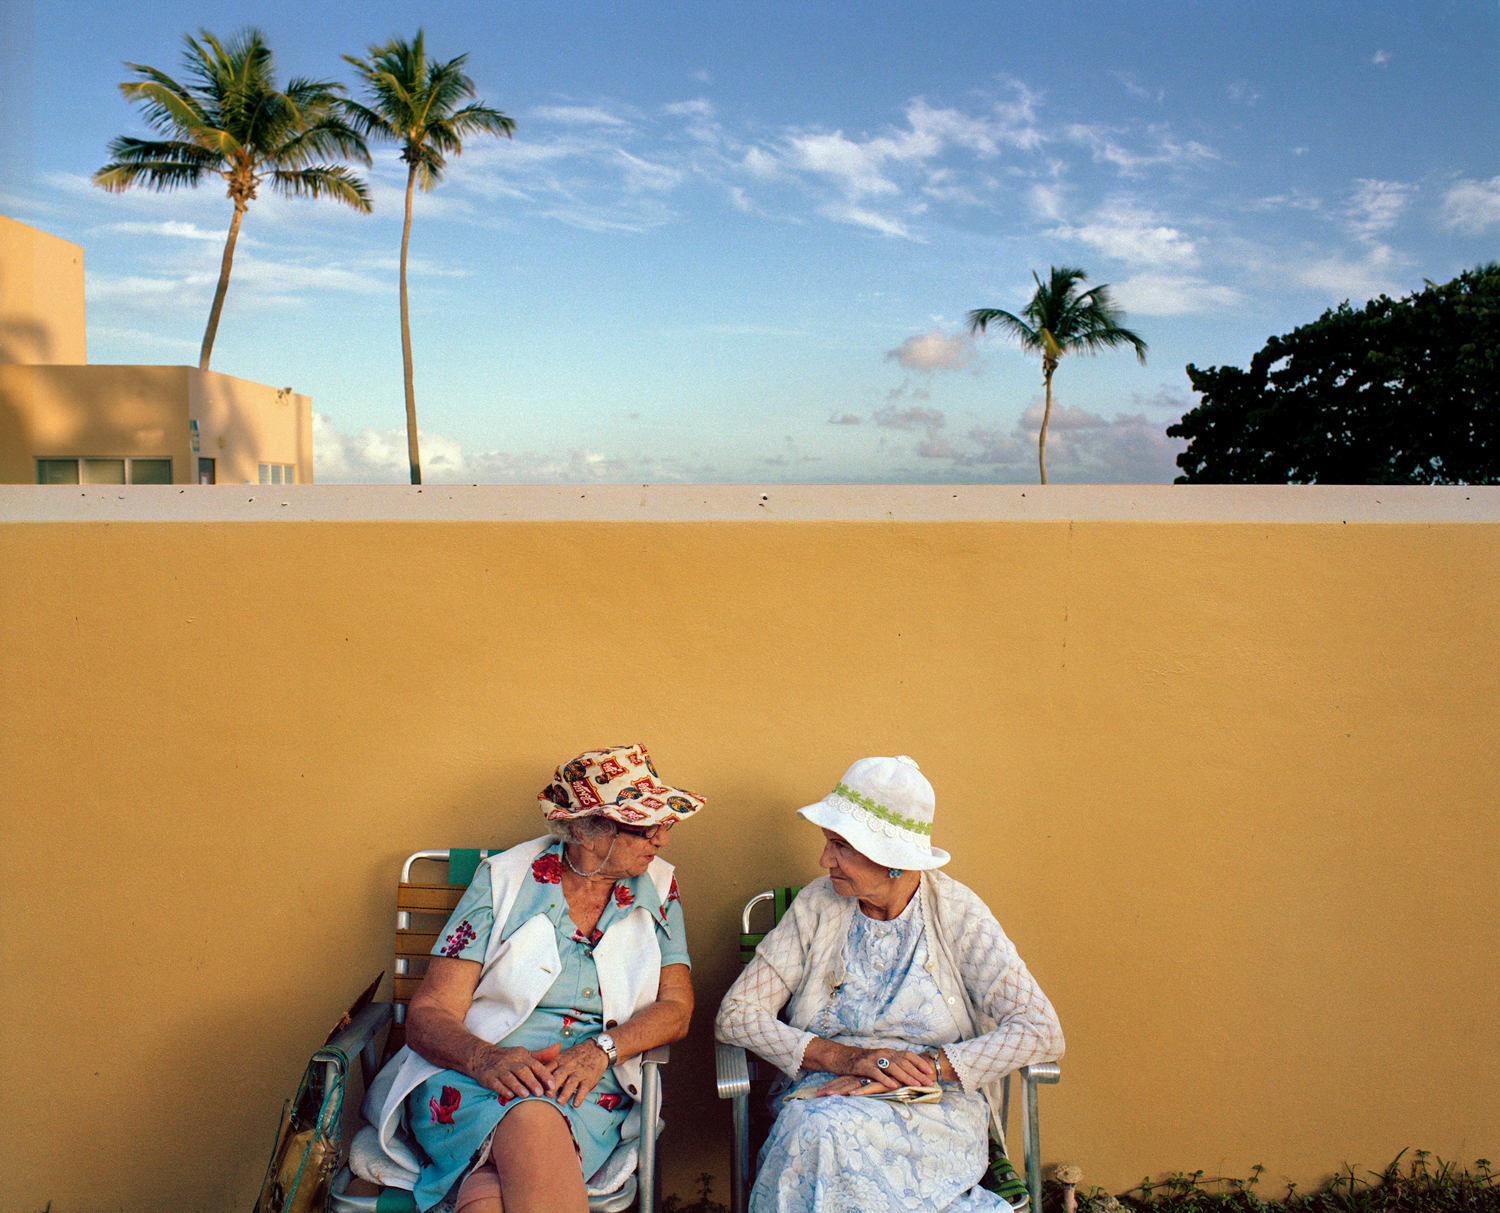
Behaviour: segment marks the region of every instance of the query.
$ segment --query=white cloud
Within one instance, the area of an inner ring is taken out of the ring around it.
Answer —
[[[424,484],[487,483],[649,483],[707,481],[717,480],[715,468],[689,467],[675,459],[619,457],[580,447],[563,453],[490,451],[466,452],[459,441],[418,428]],[[318,483],[410,483],[406,427],[399,426],[384,430],[368,428],[352,434],[342,433],[327,414],[313,413],[314,475]]]
[[[631,125],[629,121],[598,106],[545,106],[532,108],[528,115],[539,120],[556,122],[566,125],[617,127],[627,127]]]
[[[897,348],[888,352],[885,357],[887,361],[894,361],[906,369],[927,372],[961,369],[971,363],[975,352],[973,335],[963,333],[950,337],[937,330],[906,338]]]
[[[885,235],[906,238],[913,238],[906,225],[897,220],[862,207],[849,204],[831,203],[819,208],[820,213],[833,220],[867,228]]]
[[[1373,65],[1383,66],[1392,60],[1393,55],[1385,50],[1377,50],[1372,57],[1371,61]]]
[[[1165,100],[1165,90],[1161,88],[1151,89],[1141,84],[1132,74],[1118,71],[1108,73],[1121,84],[1129,95],[1142,99],[1154,101],[1159,104]]]
[[[1106,255],[1131,265],[1188,268],[1198,264],[1196,245],[1177,228],[1157,222],[1152,213],[1126,201],[1101,208],[1091,222],[1080,226],[1056,228],[1049,234],[1057,238],[1078,240],[1095,248]]]
[[[1295,285],[1315,291],[1336,302],[1348,299],[1357,302],[1374,298],[1382,293],[1396,298],[1404,293],[1401,283],[1391,276],[1391,271],[1398,268],[1398,260],[1388,245],[1372,242],[1365,257],[1356,262],[1337,256],[1291,261],[1288,277]]]
[[[663,192],[670,191],[680,184],[685,174],[679,169],[646,161],[621,150],[616,153],[625,164],[625,184],[627,189]]]
[[[859,143],[846,139],[840,130],[829,134],[794,137],[788,140],[788,147],[782,158],[787,167],[797,171],[816,173],[826,177],[851,200],[871,195],[900,194],[900,187],[882,174],[882,165],[894,155],[890,141],[880,140]]]
[[[128,346],[141,346],[164,349],[171,351],[196,354],[201,349],[201,341],[169,337],[147,331],[89,324],[87,328],[87,337],[90,345],[101,340]]]
[[[105,230],[122,234],[139,234],[163,236],[211,242],[222,246],[227,238],[227,230],[210,230],[199,227],[196,223],[169,220],[160,222],[122,222],[109,225]],[[259,244],[252,238],[241,235],[236,242],[237,247]]]
[[[1033,216],[1044,221],[1056,221],[1061,219],[1063,215],[1064,190],[1061,186],[1042,183],[1035,183],[1028,190],[1028,202]]]
[[[1127,312],[1158,316],[1202,313],[1242,305],[1246,298],[1241,292],[1229,286],[1213,284],[1195,276],[1180,276],[1143,272],[1112,284],[1111,291],[1117,301]]]
[[[1476,235],[1500,221],[1500,175],[1486,181],[1460,180],[1448,189],[1443,198],[1442,220],[1447,227],[1469,234]]]
[[[1089,148],[1095,161],[1112,164],[1125,176],[1139,176],[1146,168],[1162,166],[1169,167],[1198,164],[1218,159],[1217,153],[1198,141],[1179,142],[1165,125],[1148,127],[1146,134],[1149,145],[1146,150],[1136,151],[1124,146],[1117,137],[1123,133],[1120,128],[1096,124],[1074,123],[1065,128],[1065,135],[1071,141]]]
[[[1345,209],[1345,213],[1349,230],[1357,239],[1368,241],[1395,226],[1405,210],[1416,187],[1410,184],[1367,179],[1361,179],[1356,182],[1356,188]]]

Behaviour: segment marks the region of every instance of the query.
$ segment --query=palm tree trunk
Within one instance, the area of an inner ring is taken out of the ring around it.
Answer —
[[[399,282],[400,320],[411,484],[418,485],[422,484],[415,404],[412,349],[410,332],[407,281],[407,258],[412,215],[413,192],[417,166],[414,161],[410,166],[405,201],[405,217],[400,255]]]
[[[235,207],[222,258],[220,275],[200,353],[200,371],[209,371],[210,360],[230,276],[237,237],[245,207],[240,198],[235,198]]]
[[[1040,483],[1044,485],[1048,483],[1045,462],[1045,449],[1046,437],[1052,403],[1052,376],[1058,364],[1053,360],[1044,356],[1045,409],[1039,436],[1039,449],[1038,453],[1040,477]]]

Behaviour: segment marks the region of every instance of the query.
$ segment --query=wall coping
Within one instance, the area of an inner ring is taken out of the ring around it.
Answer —
[[[1500,486],[920,485],[772,485],[526,485],[66,486],[0,485],[0,523],[91,522],[516,522],[876,521],[909,522],[1009,521],[1087,521],[1290,523],[1500,523]]]

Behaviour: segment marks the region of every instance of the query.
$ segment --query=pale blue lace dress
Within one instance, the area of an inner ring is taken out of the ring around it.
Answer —
[[[901,1105],[864,1097],[787,1098],[794,1093],[817,1088],[835,1077],[824,1072],[805,1075],[779,1097],[779,1114],[760,1157],[758,1176],[751,1194],[750,1213],[888,1213],[911,1210],[951,1213],[1009,1209],[996,1195],[977,1186],[988,1162],[987,1107],[982,1092],[965,1093],[957,1083],[943,1083],[941,1103]],[[956,1041],[952,1019],[929,972],[920,897],[913,897],[899,917],[880,922],[856,911],[844,947],[845,982],[809,1028],[816,1035],[855,1047],[927,1048]]]

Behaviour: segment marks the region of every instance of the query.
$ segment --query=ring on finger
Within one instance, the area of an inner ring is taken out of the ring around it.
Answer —
[[[884,1057],[876,1059],[876,1066],[883,1070],[888,1068],[890,1064],[889,1059]]]

